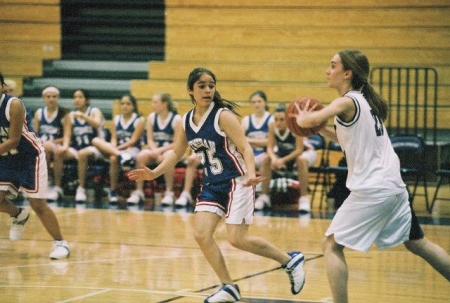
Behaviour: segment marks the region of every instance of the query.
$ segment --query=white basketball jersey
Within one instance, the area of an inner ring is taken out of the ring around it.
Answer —
[[[336,116],[334,122],[338,139],[341,146],[345,154],[349,171],[346,186],[354,193],[360,195],[369,195],[373,197],[393,195],[404,191],[405,186],[400,174],[400,163],[398,157],[393,149],[385,127],[381,120],[372,111],[365,97],[358,91],[352,91],[345,94],[345,96],[351,98],[354,102],[356,110],[354,118],[349,122],[345,122],[341,120]]]

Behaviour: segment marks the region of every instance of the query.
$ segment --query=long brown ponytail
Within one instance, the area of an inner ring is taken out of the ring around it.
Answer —
[[[370,67],[368,59],[363,53],[357,50],[343,50],[337,53],[340,56],[342,64],[343,64],[344,70],[351,70],[353,73],[352,84],[351,82],[353,88],[362,92],[362,93],[367,100],[374,113],[381,119],[384,121],[387,117],[388,111],[387,101],[380,96],[368,82]]]

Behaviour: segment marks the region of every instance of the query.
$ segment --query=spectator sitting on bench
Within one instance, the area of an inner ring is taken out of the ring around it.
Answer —
[[[120,101],[120,107],[121,115],[116,115],[113,119],[113,126],[111,130],[111,138],[110,142],[100,137],[93,138],[92,143],[102,154],[109,158],[110,163],[109,168],[110,184],[109,203],[118,203],[117,186],[120,172],[119,161],[122,168],[126,165],[130,164],[131,161],[135,160],[140,150],[142,141],[142,137],[145,125],[145,120],[142,116],[138,114],[137,101],[131,94],[123,95]]]
[[[201,164],[199,157],[195,153],[191,153],[186,160],[186,169],[184,179],[184,184],[183,189],[179,197],[175,202],[175,206],[182,207],[186,206],[193,203],[193,198],[191,192],[193,187],[197,169]]]
[[[309,174],[308,167],[314,164],[317,158],[317,154],[312,145],[308,142],[307,138],[300,137],[290,132],[286,125],[285,116],[286,105],[282,104],[275,109],[274,118],[269,125],[267,152],[268,156],[263,161],[261,169],[261,173],[265,178],[262,182],[262,192],[255,202],[255,209],[260,209],[271,206],[270,195],[269,197],[270,183],[273,170],[279,170],[283,169],[288,171],[297,169],[298,180],[300,184],[300,197],[298,203],[298,210],[302,212],[311,212],[310,200],[308,196],[308,182]]]
[[[266,95],[262,90],[257,90],[250,95],[250,102],[253,107],[253,113],[242,118],[241,125],[247,139],[253,150],[255,161],[255,167],[259,174],[263,159],[267,157],[267,137],[269,129],[269,124],[273,117],[268,108]],[[263,208],[263,204],[259,203],[259,205],[255,205],[255,209],[259,210]],[[256,187],[261,186],[259,183]]]
[[[43,142],[45,150],[49,173],[49,178],[55,174],[50,173],[51,163],[53,159],[55,152],[62,147],[64,133],[69,131],[70,125],[68,115],[69,114],[68,110],[58,105],[58,103],[60,96],[59,90],[55,87],[50,86],[45,88],[42,92],[42,98],[45,104],[45,106],[36,110],[33,121],[33,127],[37,135]],[[51,187],[47,192],[47,200],[53,201],[58,199],[58,192]]]
[[[89,161],[104,159],[101,153],[92,143],[93,138],[98,137],[104,137],[105,133],[104,128],[104,118],[102,113],[99,108],[90,106],[90,97],[88,91],[79,89],[73,93],[73,99],[75,110],[69,113],[69,131],[64,134],[63,143],[62,147],[56,150],[54,156],[54,172],[55,176],[54,181],[55,185],[52,190],[56,191],[57,201],[63,196],[63,192],[61,185],[64,168],[64,161],[70,159],[76,159],[78,164],[78,179],[79,183],[76,192],[75,199],[77,203],[86,202],[86,195],[85,188],[88,165]]]
[[[174,146],[173,141],[181,126],[181,117],[177,112],[169,93],[157,93],[152,98],[152,102],[153,112],[149,114],[146,122],[147,140],[146,145],[138,154],[136,160],[136,168],[148,165],[153,165],[161,163]],[[164,196],[161,202],[164,205],[173,205],[174,201],[174,193],[173,191],[175,166],[173,168],[165,172],[164,177],[166,189]],[[137,204],[143,201],[145,196],[143,190],[144,184],[143,180],[136,183],[136,190],[133,191],[126,202],[132,204]]]

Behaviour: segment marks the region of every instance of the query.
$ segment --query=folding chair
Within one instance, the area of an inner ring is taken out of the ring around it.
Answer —
[[[340,164],[339,161],[343,156],[343,152],[341,147],[338,142],[330,141],[328,144],[327,149],[326,162],[327,164],[325,168],[325,173],[324,177],[326,186],[325,187],[325,193],[330,192],[332,185],[332,175],[341,174],[348,174],[348,167]],[[336,162],[336,164],[331,165],[330,162]],[[322,199],[321,201],[320,208],[322,208]]]
[[[310,173],[315,173],[315,178],[312,193],[311,199],[311,203],[313,203],[319,184],[322,184],[321,197],[322,200],[324,189],[324,178],[326,162],[326,157],[325,159],[326,154],[325,149],[326,151],[326,142],[323,136],[319,134],[315,134],[309,137],[308,136],[308,141],[312,144],[314,148],[320,155],[318,162],[314,165],[308,168]]]
[[[426,175],[424,149],[425,151],[425,144],[421,137],[413,135],[396,135],[391,138],[391,142],[394,149],[400,160],[400,171],[403,178],[406,183],[411,183],[410,180],[412,177],[412,192],[409,185],[407,188],[410,196],[410,203],[413,204],[413,203],[420,180],[423,183],[425,200],[427,209],[429,209],[429,202],[428,197]]]
[[[446,161],[440,168],[435,171],[435,173],[437,177],[437,184],[436,189],[430,206],[427,211],[431,214],[436,201],[450,201],[450,198],[444,197],[438,197],[438,193],[441,186],[442,184],[443,186],[444,179],[446,179],[450,181],[450,154],[449,154]],[[449,181],[449,185],[450,187],[450,183]]]

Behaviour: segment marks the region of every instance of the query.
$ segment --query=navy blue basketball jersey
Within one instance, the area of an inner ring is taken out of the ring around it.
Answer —
[[[18,146],[12,149],[8,152],[0,156],[0,171],[4,167],[16,167],[29,164],[30,162],[34,162],[39,153],[43,151],[43,146],[41,140],[37,138],[35,133],[28,130],[27,124],[25,121],[22,130],[22,136]],[[10,101],[18,98],[8,95],[2,94],[0,101],[0,143],[1,143],[8,139],[9,129],[10,125],[9,108]]]
[[[153,138],[158,147],[160,147],[164,145],[169,144],[173,142],[174,133],[174,129],[173,128],[172,123],[174,119],[177,115],[172,112],[170,112],[168,122],[165,126],[161,125],[161,123],[160,118],[158,114],[154,113],[153,128]]]
[[[47,108],[45,107],[40,109],[39,136],[44,142],[62,138],[63,134],[63,126],[60,114],[58,109],[55,116],[51,119],[47,118]]]
[[[101,134],[101,129],[97,129],[93,127],[86,121],[82,119],[74,118],[72,117],[73,121],[72,130],[72,135],[71,146],[77,150],[80,150],[87,147],[92,145],[91,143],[93,139],[98,136],[103,137],[103,134]],[[92,114],[93,107],[88,107],[87,112],[88,116]]]
[[[296,135],[292,134],[287,128],[282,135],[279,130],[280,129],[274,128],[275,134],[277,150],[276,154],[280,157],[283,157],[288,155],[293,152],[296,148]]]
[[[255,124],[253,120],[254,120],[254,115],[249,115],[248,118],[248,127],[245,134],[248,138],[258,139],[262,139],[266,138],[269,130],[269,120],[270,120],[272,116],[271,114],[266,112],[265,114],[265,118],[262,124],[258,127]],[[256,156],[266,151],[266,147],[254,147],[253,150],[255,156]]]
[[[135,126],[136,122],[139,118],[139,114],[133,113],[132,116],[126,124],[123,119],[123,115],[117,115],[114,119],[114,123],[116,131],[117,137],[117,141],[118,145],[122,145],[130,140],[135,130]],[[140,148],[141,146],[141,142],[139,139],[134,146]]]
[[[221,131],[218,122],[221,111],[227,109],[218,107],[212,102],[205,117],[199,125],[194,125],[193,118],[194,109],[186,113],[183,118],[183,125],[185,130],[188,143],[190,147],[197,155],[201,161],[204,171],[202,181],[203,184],[226,182],[237,177],[245,174],[246,169],[242,155],[237,149],[233,142],[227,137],[225,133]]]

